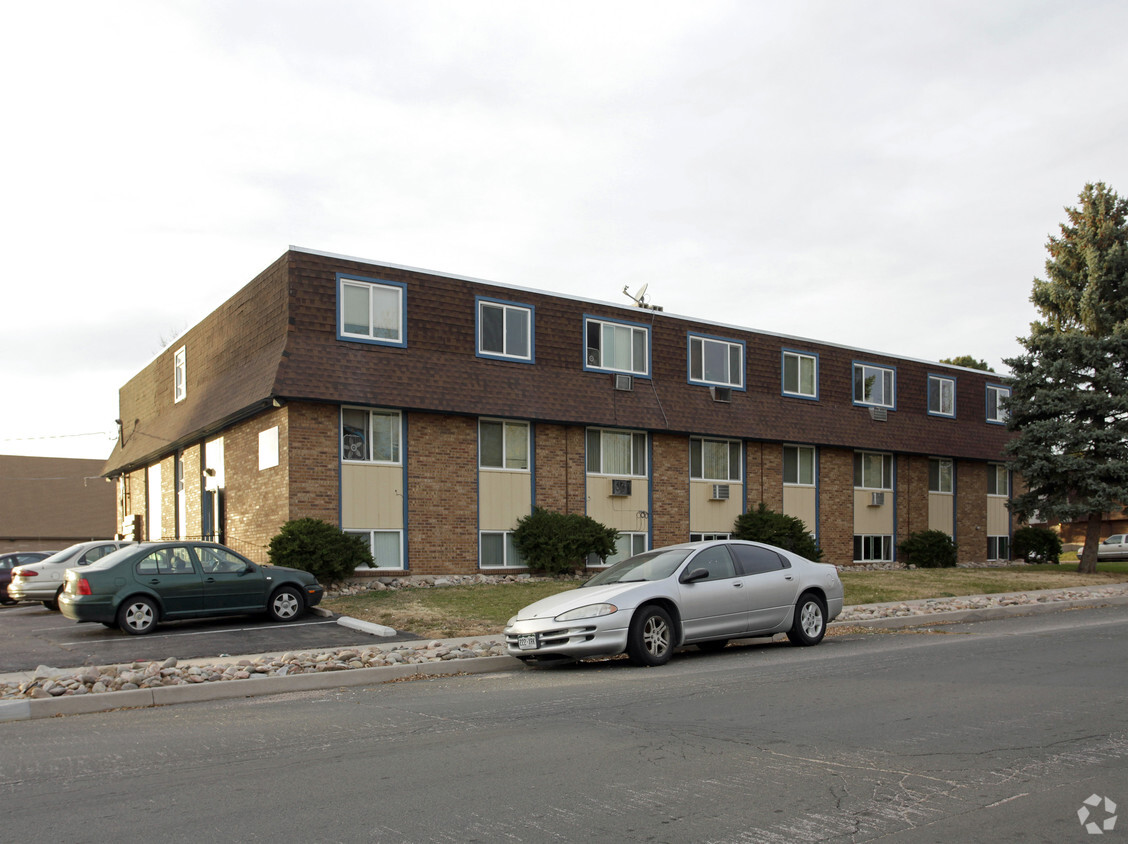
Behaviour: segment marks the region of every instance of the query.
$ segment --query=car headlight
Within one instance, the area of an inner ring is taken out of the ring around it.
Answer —
[[[609,615],[614,613],[618,610],[617,606],[607,603],[602,603],[584,606],[574,609],[561,614],[555,617],[554,620],[560,622],[572,621]]]
[[[505,627],[511,627],[517,620],[518,616],[515,615],[507,620]]]

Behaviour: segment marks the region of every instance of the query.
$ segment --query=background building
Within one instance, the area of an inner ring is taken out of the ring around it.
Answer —
[[[112,538],[117,530],[115,512],[115,488],[102,477],[103,461],[93,460],[0,455],[0,552],[43,550],[60,550],[78,542]]]
[[[1012,524],[1006,507],[1011,481],[1001,451],[1008,437],[998,400],[1010,392],[998,375],[799,338],[415,269],[293,248],[143,369],[120,391],[121,439],[103,471],[118,482],[119,520],[146,537],[216,538],[260,561],[270,539],[287,519],[313,516],[365,535],[383,572],[451,573],[519,567],[510,531],[533,506],[586,514],[622,532],[619,555],[694,538],[728,534],[737,515],[760,502],[803,519],[820,542],[827,562],[894,560],[897,543],[915,531],[934,527],[954,535],[963,561],[1008,557]],[[934,313],[904,317],[937,324]]]

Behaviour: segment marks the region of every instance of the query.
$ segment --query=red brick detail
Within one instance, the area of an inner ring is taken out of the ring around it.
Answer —
[[[653,548],[687,541],[689,537],[690,522],[689,503],[689,458],[688,437],[654,433],[652,437],[652,456],[651,487],[652,509],[650,514],[651,540]]]
[[[825,448],[818,449],[819,463],[819,541],[823,554],[822,561],[846,566],[853,562],[853,526],[854,522],[853,481],[853,450]]]
[[[340,526],[340,509],[339,408],[335,405],[291,403],[286,406],[288,422],[289,490],[289,506],[288,519],[316,518]]]
[[[585,431],[583,427],[546,424],[536,424],[534,428],[535,454],[534,458],[536,506],[555,512],[583,514],[586,510]]]
[[[897,520],[895,541],[898,545],[912,534],[929,529],[929,508],[928,495],[929,473],[929,459],[926,457],[901,455],[896,458],[897,470],[896,486],[897,490]]]
[[[955,461],[956,523],[956,538],[958,549],[958,558],[961,562],[984,561],[987,555],[987,464],[978,462]]]
[[[477,526],[477,419],[472,417],[411,413],[407,415],[408,447],[407,451],[408,529],[407,545],[410,574],[441,574],[474,572],[477,568],[478,531]]]

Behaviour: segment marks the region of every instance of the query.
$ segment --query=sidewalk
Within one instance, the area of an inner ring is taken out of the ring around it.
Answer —
[[[357,646],[324,653],[280,653],[130,664],[112,667],[114,683],[124,688],[110,691],[99,667],[62,669],[40,666],[37,670],[0,675],[0,722],[162,705],[377,684],[414,676],[433,676],[524,669],[521,662],[507,655],[500,636],[380,644],[378,637]],[[900,602],[846,607],[829,630],[845,630],[853,627],[902,628],[955,623],[1107,605],[1128,606],[1128,583],[1103,586]],[[364,631],[365,623],[353,619],[339,619],[345,626]],[[31,696],[17,693],[20,685],[36,680]]]

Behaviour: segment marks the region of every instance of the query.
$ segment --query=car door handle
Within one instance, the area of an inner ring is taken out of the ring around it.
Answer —
[[[744,585],[742,581],[736,580],[738,581],[734,581],[734,588],[743,588],[743,584]]]
[[[154,578],[150,580],[150,583],[154,585],[159,585],[161,581],[159,578]]]
[[[794,579],[792,575],[785,575],[785,579],[789,581],[791,581]]]

